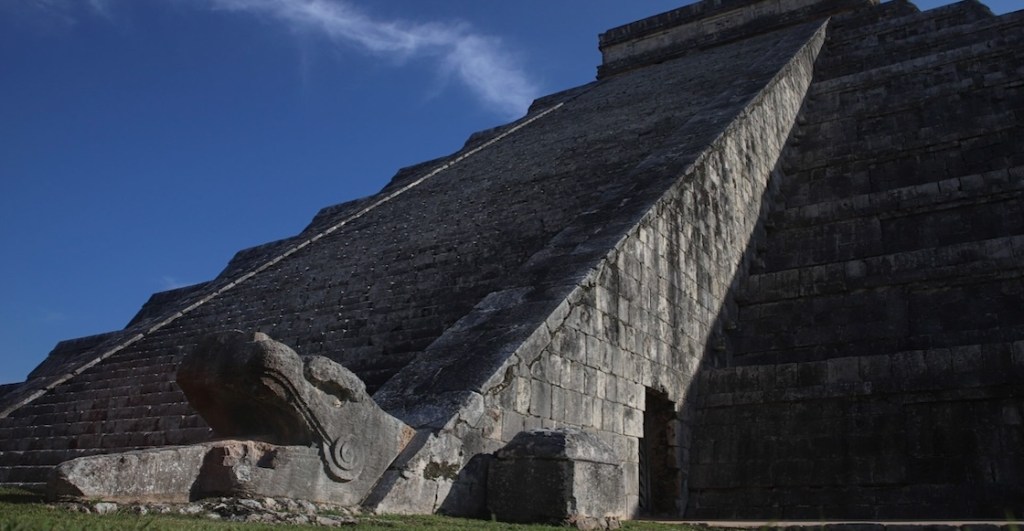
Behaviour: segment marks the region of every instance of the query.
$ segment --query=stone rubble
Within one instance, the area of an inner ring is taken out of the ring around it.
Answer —
[[[212,498],[185,504],[119,504],[107,502],[92,503],[87,501],[65,502],[56,503],[51,505],[54,509],[102,515],[121,512],[143,516],[152,514],[167,515],[180,515],[235,522],[313,525],[325,527],[340,527],[358,524],[356,515],[360,514],[359,510],[326,504],[315,504],[307,501],[284,498],[249,499],[245,498]]]

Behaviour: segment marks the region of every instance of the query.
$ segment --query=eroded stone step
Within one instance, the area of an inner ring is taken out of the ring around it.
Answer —
[[[134,403],[129,405],[157,405],[150,400],[158,396],[171,397],[182,397],[180,390],[175,382],[171,380],[137,383],[110,380],[116,387],[91,384],[87,387],[78,386],[75,390],[58,389],[37,399],[38,405],[57,404],[71,404],[80,409],[91,409],[95,403],[103,403],[116,397],[123,397]],[[148,397],[143,400],[139,397]]]
[[[1024,289],[1019,271],[1010,271],[999,277],[979,279],[975,282],[951,285],[941,282],[882,287],[834,294],[804,296],[800,298],[743,305],[730,338],[735,360],[746,359],[751,363],[769,363],[792,362],[871,354],[884,354],[907,350],[945,347],[994,341],[1014,341],[1024,338],[1024,309],[1020,304]]]
[[[1020,18],[1011,15],[1001,18],[994,17],[986,8],[968,1],[927,11],[919,14],[862,26],[858,28],[844,27],[831,32],[825,51],[816,65],[816,75],[820,74],[819,80],[850,74],[860,70],[869,69],[894,60],[904,60],[971,44],[980,40],[998,36],[999,32],[1020,23]]]
[[[875,355],[853,356],[806,362],[750,365],[705,369],[700,376],[702,407],[716,407],[752,403],[779,402],[861,394],[967,388],[1013,383],[1024,374],[1024,340],[973,344],[946,348],[924,349],[895,352],[885,356]]]
[[[919,98],[904,105],[892,104],[875,105],[871,111],[867,111],[863,101],[853,104],[847,109],[856,108],[865,111],[858,115],[848,112],[828,115],[828,121],[801,125],[790,139],[791,150],[784,157],[786,167],[807,170],[829,166],[830,161],[841,162],[864,159],[867,153],[872,158],[884,160],[898,157],[902,151],[937,151],[949,144],[945,149],[955,149],[963,140],[982,139],[1004,130],[1020,131],[1019,115],[1024,108],[1024,86],[1010,93],[1003,91],[996,95],[997,90],[975,91],[963,95],[956,91],[933,98]],[[993,108],[992,99],[1006,102],[1005,106]]]
[[[975,282],[995,276],[1024,271],[1024,236],[1018,235],[900,253],[750,275],[736,300],[742,304],[752,304],[798,298],[811,295],[822,295],[908,284],[938,283],[945,285]]]
[[[768,221],[769,228],[793,228],[865,217],[885,215],[898,211],[919,213],[931,210],[980,201],[997,200],[1024,192],[1024,165],[1011,168],[962,176],[931,182],[845,197],[783,209],[770,214]]]
[[[813,102],[826,95],[838,92],[868,92],[874,87],[883,86],[899,79],[919,77],[922,73],[958,70],[969,71],[995,64],[1017,64],[1017,58],[1021,55],[1020,46],[1024,39],[1024,22],[1007,26],[993,37],[963,46],[909,59],[881,63],[872,68],[828,79],[816,80],[809,89],[808,98]],[[1007,72],[1011,77],[1014,72]]]
[[[0,484],[14,486],[26,487],[36,489],[43,487],[45,483],[52,466],[16,466],[14,467],[0,467]]]
[[[1011,129],[989,132],[984,136],[954,140],[948,142],[900,152],[891,152],[887,158],[878,158],[870,151],[836,157],[831,165],[822,158],[818,167],[797,167],[787,164],[785,181],[780,184],[781,197],[788,208],[838,200],[843,198],[959,178],[964,175],[983,174],[1024,165],[1024,127],[1018,126]]]
[[[102,453],[109,453],[117,451],[173,445],[190,444],[209,439],[213,432],[206,426],[196,426],[167,431],[131,432],[97,434],[93,436],[72,436],[26,437],[11,441],[1,441],[3,452],[66,451],[96,450]]]
[[[973,2],[960,2],[921,11],[904,2],[893,1],[871,9],[837,16],[832,20],[837,30],[830,36],[829,44],[856,47],[866,39],[876,38],[882,40],[902,39],[919,35],[930,35],[950,29],[959,29],[976,26],[978,22],[997,20],[988,9]]]
[[[918,211],[896,211],[871,217],[860,217],[818,224],[792,227],[781,225],[771,230],[761,247],[762,253],[752,272],[756,274],[905,253],[934,248],[968,244],[972,242],[1012,237],[1024,234],[1024,204],[1021,193],[999,195],[990,201],[937,205]]]

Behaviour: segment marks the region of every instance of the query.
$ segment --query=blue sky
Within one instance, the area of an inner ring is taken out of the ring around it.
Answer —
[[[307,224],[319,208],[377,192],[399,168],[458,150],[470,133],[504,123],[522,114],[532,98],[590,81],[600,60],[595,37],[604,29],[693,2],[678,0],[520,0],[513,2],[461,0],[0,0],[0,247],[5,251],[0,264],[0,383],[21,381],[58,341],[122,328],[153,292],[212,279],[238,250],[295,234]],[[998,13],[1021,7],[1008,0],[987,2]],[[949,2],[920,1],[922,9]]]

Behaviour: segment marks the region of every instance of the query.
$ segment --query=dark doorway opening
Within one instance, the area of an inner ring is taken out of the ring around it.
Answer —
[[[674,427],[676,418],[675,405],[666,394],[647,387],[646,392],[646,408],[644,414],[644,434],[639,445],[639,509],[641,514],[647,516],[676,516],[680,513],[677,504],[681,487],[680,471],[678,457],[678,444]]]

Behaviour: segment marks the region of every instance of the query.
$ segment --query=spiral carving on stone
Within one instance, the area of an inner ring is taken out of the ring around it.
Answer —
[[[350,436],[343,435],[330,442],[325,440],[321,443],[329,475],[337,481],[345,482],[355,480],[360,474],[364,465],[358,453],[353,447]]]

